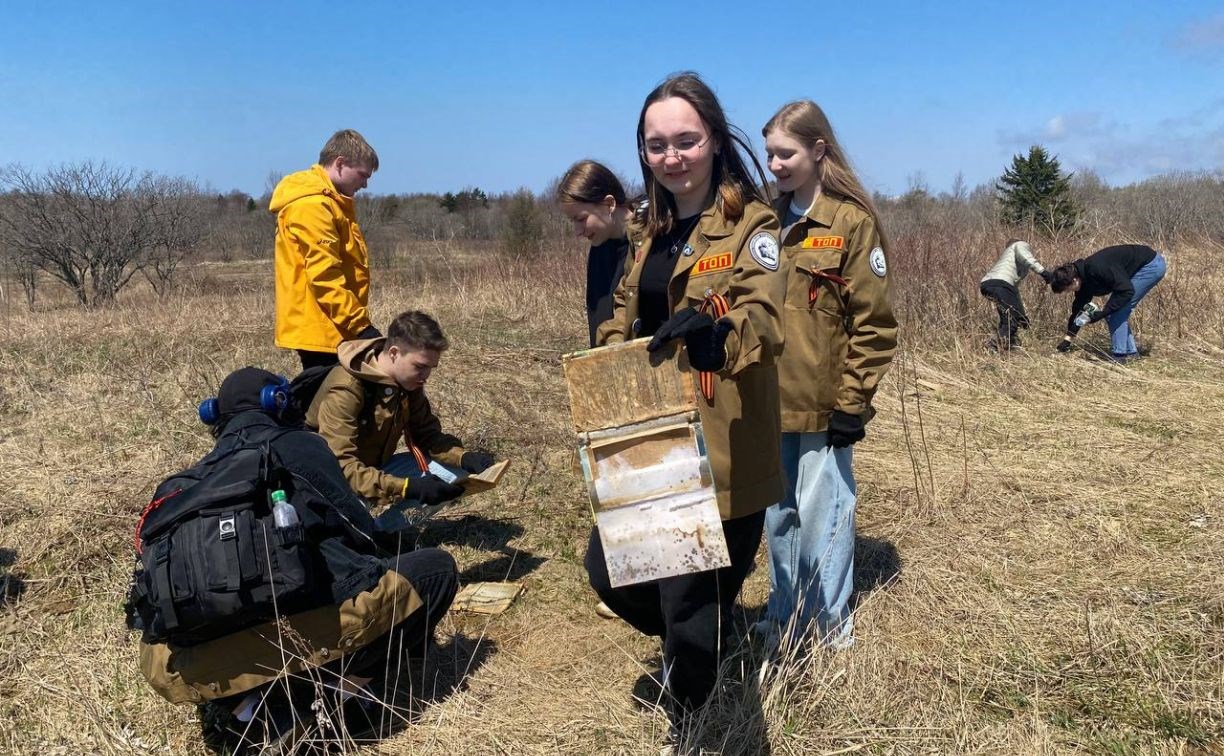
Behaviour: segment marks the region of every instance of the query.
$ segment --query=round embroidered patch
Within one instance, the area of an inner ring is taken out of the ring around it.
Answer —
[[[752,257],[762,266],[772,271],[777,271],[779,264],[779,247],[777,239],[771,234],[767,232],[758,232],[749,240],[749,250]]]
[[[869,263],[872,270],[877,276],[883,278],[887,272],[887,265],[883,249],[880,247],[875,247],[871,252],[869,258]]]

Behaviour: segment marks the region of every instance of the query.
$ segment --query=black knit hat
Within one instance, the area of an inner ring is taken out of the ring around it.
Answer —
[[[261,410],[261,391],[265,386],[281,384],[282,380],[279,376],[265,370],[249,366],[234,371],[223,380],[217,397],[218,413],[223,420],[241,412],[251,410]]]

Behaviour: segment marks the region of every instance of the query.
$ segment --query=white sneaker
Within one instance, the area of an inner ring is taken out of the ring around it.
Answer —
[[[606,619],[619,619],[619,616],[609,607],[602,601],[595,606],[595,613],[600,617]]]

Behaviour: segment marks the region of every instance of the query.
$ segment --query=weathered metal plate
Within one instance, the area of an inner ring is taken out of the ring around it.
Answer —
[[[701,425],[684,416],[650,421],[605,434],[581,448],[582,465],[600,534],[612,586],[619,586],[728,566],[729,557],[719,515],[713,481],[705,451]]]
[[[729,566],[730,560],[716,501],[712,492],[703,490],[600,511],[596,516],[611,585],[615,587]]]
[[[696,410],[697,406],[693,382],[683,350],[677,357],[674,345],[652,354],[646,351],[647,339],[639,339],[625,343],[563,355],[562,363],[569,391],[573,426],[578,433],[613,428]]]

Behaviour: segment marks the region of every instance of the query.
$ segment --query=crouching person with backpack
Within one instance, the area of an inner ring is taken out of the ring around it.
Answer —
[[[315,718],[336,728],[339,702],[347,700],[344,711],[373,710],[407,657],[423,657],[436,626],[453,601],[458,580],[454,558],[436,548],[391,555],[377,547],[375,525],[363,502],[352,491],[324,439],[298,425],[286,380],[249,366],[227,376],[217,397],[201,404],[200,414],[218,439],[213,450],[196,465],[165,480],[141,516],[134,538],[138,561],[127,606],[129,627],[141,631],[139,667],[153,688],[170,702],[205,705],[205,719],[248,744],[329,736],[315,729]],[[360,727],[381,719],[375,710]]]

